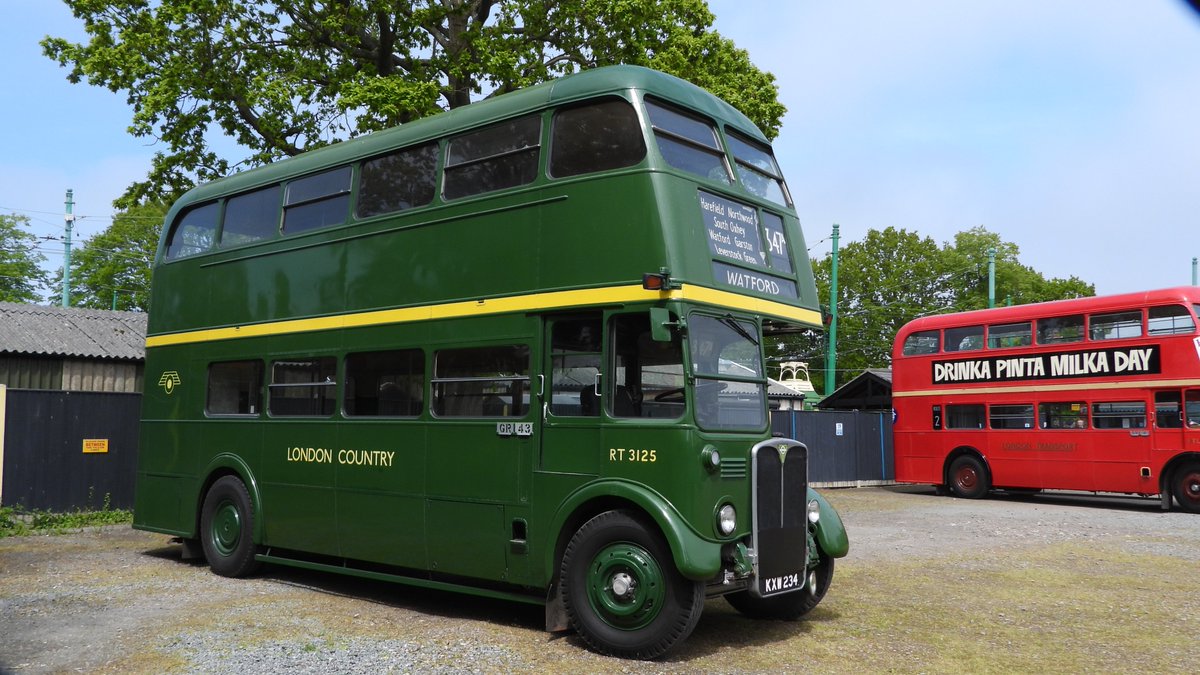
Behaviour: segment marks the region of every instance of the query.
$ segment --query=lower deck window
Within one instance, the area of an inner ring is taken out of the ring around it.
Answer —
[[[1098,429],[1141,429],[1146,427],[1146,404],[1142,401],[1132,401],[1130,402],[1116,402],[1094,403],[1092,407],[1093,419],[1093,425]]]
[[[433,411],[435,415],[445,417],[523,417],[529,408],[529,375],[530,351],[527,345],[507,345],[501,346],[442,350],[435,355],[433,386]]]
[[[261,397],[262,363],[256,360],[214,363],[209,366],[206,411],[210,415],[258,415],[261,411]]]
[[[1087,429],[1088,406],[1084,402],[1064,402],[1062,403],[1045,403],[1039,404],[1039,424],[1042,429]]]
[[[1018,405],[990,405],[990,425],[992,429],[1034,429],[1034,407],[1030,404],[1020,404]]]
[[[345,414],[350,417],[399,416],[418,416],[422,410],[424,398],[424,356],[420,349],[388,351],[349,354],[345,361]]]
[[[334,411],[336,383],[334,379],[336,372],[336,360],[332,357],[320,357],[312,359],[277,361],[272,364],[272,378],[269,386],[270,398],[270,413],[274,416],[331,416]]]
[[[985,421],[985,406],[981,404],[946,405],[946,429],[983,429]]]

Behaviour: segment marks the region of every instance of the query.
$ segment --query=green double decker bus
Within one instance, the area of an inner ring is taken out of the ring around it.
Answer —
[[[799,618],[820,603],[849,544],[837,512],[808,486],[807,447],[770,434],[763,335],[821,323],[806,246],[785,184],[763,133],[733,107],[689,83],[648,69],[618,66],[587,71],[202,185],[185,194],[167,214],[153,279],[134,527],[180,537],[185,557],[203,555],[218,575],[245,576],[264,561],[544,605],[548,630],[575,630],[599,652],[630,658],[657,658],[691,634],[707,597],[724,596],[738,610],[756,617]]]

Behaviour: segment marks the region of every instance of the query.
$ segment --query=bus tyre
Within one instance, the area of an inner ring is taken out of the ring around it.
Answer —
[[[755,619],[772,619],[792,621],[800,619],[809,613],[822,601],[833,578],[835,562],[833,557],[822,555],[818,566],[814,569],[815,575],[814,588],[805,587],[797,591],[764,598],[756,597],[748,591],[742,591],[725,595],[724,599],[740,613],[747,617]]]
[[[965,455],[957,458],[951,463],[949,471],[949,488],[954,496],[967,499],[979,499],[986,495],[990,487],[990,480],[983,462],[971,455]]]
[[[216,481],[206,494],[201,511],[200,535],[203,551],[212,570],[217,574],[228,577],[239,577],[252,573],[257,567],[253,537],[253,510],[249,493],[243,482],[235,476],[224,476]]]
[[[585,523],[572,537],[564,553],[560,570],[560,588],[571,625],[593,650],[621,658],[650,659],[659,657],[690,635],[699,620],[704,602],[704,584],[684,578],[677,570],[669,548],[659,535],[627,511],[617,510],[601,513]]]
[[[1191,513],[1200,513],[1200,462],[1191,462],[1185,464],[1175,471],[1171,485],[1171,492],[1179,506],[1183,511]]]

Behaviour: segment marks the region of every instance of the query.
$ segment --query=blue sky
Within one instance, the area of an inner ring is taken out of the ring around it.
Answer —
[[[1200,179],[1200,21],[1181,0],[1057,0],[929,0],[898,3],[890,0],[710,0],[718,30],[749,52],[755,64],[775,74],[788,113],[775,147],[815,257],[827,253],[830,225],[840,223],[843,242],[860,239],[869,228],[901,227],[944,243],[959,231],[981,224],[1020,246],[1022,261],[1049,276],[1079,276],[1105,294],[1191,283],[1191,258],[1200,255],[1197,221]],[[98,234],[111,222],[112,202],[130,182],[144,176],[154,145],[127,135],[130,113],[122,94],[65,81],[66,71],[42,56],[38,41],[47,34],[82,39],[82,26],[62,3],[52,0],[4,0],[6,18],[0,28],[6,66],[0,80],[8,95],[0,110],[0,212],[30,215],[38,236],[62,236],[64,190],[75,189],[76,239]],[[43,248],[53,267],[61,266],[61,243],[48,241]]]

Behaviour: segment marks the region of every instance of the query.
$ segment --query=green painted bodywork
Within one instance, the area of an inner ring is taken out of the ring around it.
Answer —
[[[712,472],[701,464],[702,448],[713,445],[727,462],[748,464],[750,448],[771,434],[768,428],[712,434],[695,424],[691,394],[680,420],[545,417],[536,403],[522,417],[437,419],[430,411],[430,375],[439,349],[510,344],[529,346],[532,383],[548,371],[546,327],[551,317],[574,313],[603,318],[662,307],[678,318],[699,310],[751,320],[793,321],[770,307],[820,310],[796,212],[748,193],[740,184],[727,185],[672,169],[658,154],[651,131],[644,129],[647,157],[627,168],[562,179],[549,177],[544,149],[537,178],[528,185],[451,201],[438,197],[426,206],[173,260],[162,260],[169,225],[193,206],[533,111],[543,115],[543,149],[550,145],[550,117],[558,106],[598,97],[619,97],[639,106],[645,94],[687,108],[765,144],[762,134],[733,107],[678,79],[641,68],[613,67],[582,73],[196,187],[177,202],[168,215],[152,289],[134,527],[195,539],[205,487],[224,473],[245,481],[255,508],[253,539],[271,560],[291,559],[295,553],[388,566],[382,577],[468,580],[544,598],[567,540],[585,519],[611,508],[630,508],[653,520],[669,543],[678,569],[691,579],[711,579],[722,569],[722,546],[734,546],[749,534],[751,486],[747,474]],[[426,375],[423,413],[411,419],[349,418],[341,412],[318,418],[206,416],[206,379],[210,363],[261,358],[268,376],[271,360],[344,355],[395,348],[422,348]],[[716,281],[698,197],[698,189],[781,217],[800,297],[790,300],[725,286]],[[773,303],[765,312],[655,292],[544,310],[536,301],[553,292],[639,287],[644,274],[663,269],[675,283]],[[329,317],[350,323],[361,313],[525,298],[535,299],[521,309],[439,319],[385,321],[354,327],[280,323]],[[825,553],[844,556],[849,544],[836,512],[820,497],[822,518],[816,535]],[[726,502],[742,514],[732,536],[717,536],[715,513]],[[499,436],[496,422],[529,423],[532,435]],[[371,466],[346,463],[347,453],[376,453],[389,459]],[[617,450],[653,451],[654,462],[616,461]],[[245,337],[187,335],[212,328],[245,331]],[[159,386],[169,371],[180,377],[174,388]],[[312,456],[329,461],[296,461],[296,448]]]
[[[848,535],[838,513],[823,496],[809,488],[809,500],[814,499],[818,502],[820,516],[816,529],[816,538],[823,552],[835,558],[843,557],[849,553],[849,542]]]

